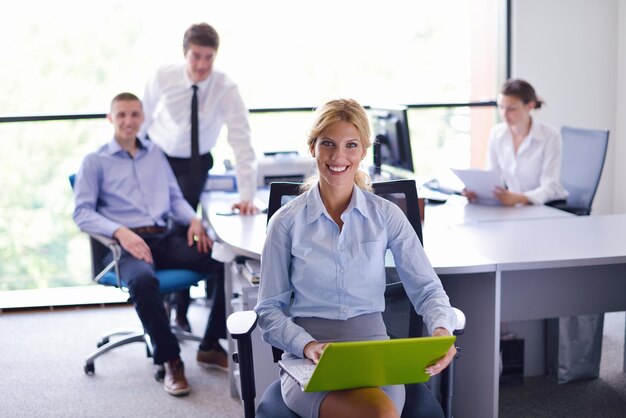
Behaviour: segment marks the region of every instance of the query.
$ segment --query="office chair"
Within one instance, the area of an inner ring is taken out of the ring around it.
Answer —
[[[253,311],[241,311],[231,314],[227,320],[227,327],[232,338],[237,341],[237,352],[233,354],[233,359],[239,366],[242,399],[246,418],[255,417],[255,402],[256,392],[253,361],[251,334],[257,323],[257,314]],[[385,299],[386,308],[383,316],[390,338],[416,337],[424,335],[422,318],[416,314],[405,292],[401,282],[388,272]],[[374,183],[375,193],[397,204],[405,213],[419,238],[422,242],[422,232],[415,180],[395,180],[391,181]],[[263,394],[256,413],[257,417],[266,417],[278,418],[282,417],[297,418],[296,414],[285,405],[282,397],[279,380],[275,380],[268,387]],[[270,184],[270,196],[268,206],[268,220],[280,207],[299,194],[300,183],[276,182]],[[419,416],[420,410],[431,399],[424,384],[405,385],[406,399],[402,417]],[[441,375],[440,402],[446,418],[452,417],[452,403],[454,364],[454,360]],[[462,311],[454,308],[457,315],[457,329],[453,334],[458,335],[463,333],[465,325],[465,317]],[[274,363],[279,361],[282,351],[272,346]]]
[[[92,279],[98,284],[117,287],[122,291],[128,292],[119,270],[118,262],[121,256],[121,247],[116,240],[97,234],[89,234],[91,259]],[[84,372],[88,375],[95,375],[95,359],[116,348],[135,342],[142,342],[146,345],[146,357],[153,357],[153,350],[150,338],[143,328],[118,328],[105,333],[97,344],[97,349],[88,355],[84,364]],[[197,284],[201,281],[207,279],[206,275],[191,270],[177,269],[163,269],[155,271],[159,282],[159,290],[162,295],[186,289]],[[179,341],[186,340],[200,342],[201,338],[176,327],[172,327],[172,331]],[[163,365],[156,364],[154,378],[161,381],[164,377],[165,371]],[[113,254],[113,259],[108,265],[104,265],[103,260],[109,251]],[[71,174],[69,178],[71,187],[74,188],[75,174]]]
[[[563,140],[563,148],[561,170],[561,179],[563,186],[569,194],[565,202],[552,203],[548,205],[578,215],[589,215],[594,197],[602,174],[608,143],[609,131],[586,129],[564,126],[560,129]]]
[[[563,383],[581,378],[598,377],[600,362],[602,339],[602,329],[604,322],[604,314],[559,317],[547,320],[546,342],[549,361],[548,372],[557,376],[558,383]],[[563,186],[569,193],[565,203],[550,203],[547,205],[581,216],[590,215],[593,201],[602,173],[608,145],[609,131],[578,128],[563,126],[561,130],[563,145],[561,172],[561,179]],[[562,339],[568,340],[569,350],[561,350],[559,346]],[[575,351],[570,347],[576,347]]]

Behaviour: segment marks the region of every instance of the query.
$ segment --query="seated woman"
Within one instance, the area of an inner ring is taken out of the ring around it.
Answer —
[[[398,206],[372,193],[370,177],[358,167],[372,144],[367,115],[363,107],[352,99],[332,100],[320,108],[308,139],[308,147],[317,164],[317,174],[304,183],[305,192],[284,206],[271,218],[262,255],[259,301],[255,309],[259,317],[259,325],[265,341],[284,350],[284,358],[307,358],[317,363],[328,341],[389,339],[382,317],[386,279],[384,258],[387,248],[392,251],[400,277],[417,313],[422,315],[430,333],[435,336],[451,335],[455,326],[456,318],[440,281],[429,262],[414,229]],[[358,416],[398,417],[403,409],[405,394],[402,385],[313,393],[303,392],[295,381],[281,372],[282,397],[289,408],[303,417]],[[454,344],[445,356],[427,369],[428,374],[436,375],[446,368],[456,353]]]
[[[538,98],[534,89],[528,82],[518,79],[511,79],[502,86],[498,99],[498,106],[503,122],[493,128],[490,135],[487,168],[499,170],[502,174],[506,188],[497,187],[494,191],[494,195],[503,205],[510,206],[521,204],[532,204],[539,205],[552,201],[565,199],[568,195],[560,183],[560,173],[562,149],[562,139],[560,133],[554,128],[533,118],[531,112],[542,107],[543,101]],[[463,192],[471,202],[477,197],[470,189]]]

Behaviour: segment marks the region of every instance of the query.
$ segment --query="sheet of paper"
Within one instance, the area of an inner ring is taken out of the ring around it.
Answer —
[[[498,200],[493,196],[493,189],[497,186],[503,187],[503,184],[500,172],[492,170],[488,171],[475,169],[451,169],[456,176],[464,183],[466,189],[472,191],[477,194],[478,203],[485,203],[498,202]]]

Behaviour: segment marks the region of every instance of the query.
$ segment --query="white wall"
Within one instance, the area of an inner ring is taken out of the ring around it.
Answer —
[[[618,6],[617,20],[618,30],[618,36],[617,71],[618,79],[616,85],[617,106],[616,109],[616,127],[615,134],[611,140],[614,146],[614,185],[613,189],[614,199],[614,210],[618,213],[626,213],[626,5],[622,0]]]
[[[537,113],[536,117],[556,127],[566,125],[610,130],[609,148],[602,177],[593,206],[593,214],[626,212],[626,167],[621,167],[626,151],[626,146],[620,142],[620,131],[626,133],[625,122],[617,116],[624,113],[626,104],[623,98],[626,88],[626,42],[617,40],[626,38],[626,5],[616,0],[512,0],[512,76],[526,79],[536,88],[538,95],[545,100],[546,106]]]
[[[617,0],[512,0],[512,77],[524,78],[536,88],[537,92],[546,102],[546,106],[537,113],[536,117],[556,127],[566,125],[610,130],[609,145],[603,174],[593,205],[593,214],[612,213],[626,213],[626,120],[626,29],[626,2]],[[510,329],[524,338],[526,342],[525,363],[525,375],[544,375],[543,363],[544,331],[537,327],[538,320],[509,324]]]

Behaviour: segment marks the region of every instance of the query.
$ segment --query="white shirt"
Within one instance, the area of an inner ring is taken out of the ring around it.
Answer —
[[[487,168],[500,170],[504,181],[509,191],[524,194],[532,204],[540,205],[553,200],[567,198],[567,193],[560,183],[560,175],[562,148],[562,139],[560,133],[552,127],[544,123],[532,119],[529,133],[522,142],[516,155],[514,148],[512,134],[506,123],[497,124],[492,130],[490,135]]]
[[[244,104],[236,84],[223,73],[214,70],[207,79],[199,83],[195,83],[198,87],[199,137],[199,154],[207,154],[215,145],[224,123],[228,130],[228,141],[234,152],[236,160],[236,169],[238,189],[242,200],[252,202],[256,188],[256,157],[252,146],[248,116],[248,110]],[[189,158],[191,154],[191,103],[193,92],[192,86],[194,82],[190,79],[186,71],[186,65],[182,63],[161,66],[146,85],[143,101],[145,120],[139,133],[139,137],[145,137],[146,132],[154,143],[160,146],[169,157]]]

